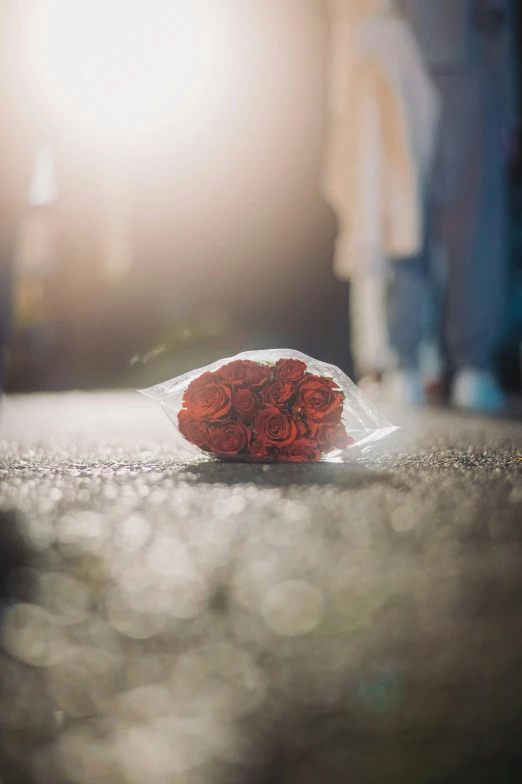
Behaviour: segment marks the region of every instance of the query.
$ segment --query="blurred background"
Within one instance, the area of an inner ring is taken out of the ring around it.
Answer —
[[[342,367],[375,399],[395,394],[407,410],[403,428],[381,451],[352,465],[256,466],[210,462],[183,464],[162,412],[133,392],[8,395],[0,406],[0,784],[237,784],[411,784],[520,784],[522,714],[521,426],[515,422],[409,410],[410,405],[448,398],[457,406],[489,413],[503,409],[505,393],[520,393],[522,347],[522,170],[520,126],[520,15],[517,0],[0,0],[0,394],[149,385],[246,349],[293,348]]]
[[[1,317],[0,340],[6,357],[5,388],[12,392],[97,387],[146,385],[244,349],[293,347],[354,373],[350,349],[349,288],[354,310],[361,296],[345,275],[334,275],[332,259],[340,221],[321,193],[322,168],[329,130],[328,107],[331,4],[321,0],[104,0],[0,0],[1,25],[0,128]],[[509,158],[509,287],[503,312],[502,339],[495,359],[507,390],[520,389],[520,348],[522,341],[522,170],[516,153]],[[518,42],[519,20],[512,14],[508,30]],[[518,48],[515,44],[514,79],[519,74]],[[518,137],[516,129],[509,142],[516,152]],[[343,3],[359,10],[364,2]]]
[[[11,192],[2,200],[3,254],[16,256],[12,287],[12,327],[7,386],[14,391],[143,384],[248,348],[294,346],[348,366],[346,286],[334,280],[331,261],[336,222],[319,194],[318,183],[324,116],[324,72],[327,31],[326,11],[319,1],[211,0],[132,2],[1,1],[3,49],[1,147],[2,177],[11,179]],[[17,228],[15,247],[6,248],[14,224]],[[21,190],[16,205],[12,188]]]

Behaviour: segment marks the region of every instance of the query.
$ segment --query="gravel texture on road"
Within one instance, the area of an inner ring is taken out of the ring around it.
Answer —
[[[403,428],[362,461],[350,465],[258,466],[208,462],[180,465],[173,450],[171,425],[157,406],[132,392],[39,395],[8,398],[0,410],[0,575],[3,604],[0,634],[0,781],[51,784],[203,784],[269,781],[284,784],[429,784],[521,781],[520,734],[522,727],[522,424],[435,411],[394,417]]]

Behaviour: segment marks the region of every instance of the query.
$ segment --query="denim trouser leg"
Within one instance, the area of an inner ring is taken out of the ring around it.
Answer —
[[[420,342],[426,337],[426,324],[434,314],[427,336],[438,338],[442,333],[449,367],[454,371],[467,367],[489,370],[501,335],[507,270],[506,235],[506,178],[503,158],[500,116],[489,76],[483,68],[470,67],[459,70],[432,74],[442,100],[442,112],[438,152],[434,167],[427,209],[428,236],[435,236],[443,249],[444,269],[440,271],[427,244],[419,257],[394,261],[392,265],[393,278],[389,293],[389,319],[390,341],[398,355],[399,367],[404,369],[417,367]]]
[[[447,257],[448,278],[444,302],[444,340],[450,366],[455,371],[467,367],[488,370],[491,366],[502,329],[507,267],[507,227],[506,176],[502,145],[502,122],[490,77],[482,67],[433,75],[442,101],[443,111],[440,133],[440,151],[433,178],[433,218]]]
[[[425,316],[424,305],[429,284],[425,263],[423,258],[419,256],[392,261],[392,275],[388,295],[388,312],[390,344],[397,356],[398,367],[403,370],[417,368],[419,359],[419,347],[424,334]]]

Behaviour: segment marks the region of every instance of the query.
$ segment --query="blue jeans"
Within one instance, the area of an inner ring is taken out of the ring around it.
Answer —
[[[423,256],[392,261],[392,276],[388,293],[388,315],[390,344],[397,356],[398,367],[402,370],[415,370],[419,363],[419,351],[422,341],[429,341],[440,346],[441,283],[430,267],[428,260]]]
[[[418,257],[392,261],[392,280],[389,292],[389,321],[390,341],[398,356],[399,368],[417,368],[420,343],[428,332],[437,337],[444,351],[450,371],[468,367],[487,370],[491,367],[502,329],[507,262],[506,233],[507,204],[506,199],[506,175],[502,144],[502,122],[489,76],[481,66],[432,73],[441,98],[442,110],[438,147],[428,195],[427,222],[429,235],[436,238],[443,250],[446,270],[443,280],[427,246]]]

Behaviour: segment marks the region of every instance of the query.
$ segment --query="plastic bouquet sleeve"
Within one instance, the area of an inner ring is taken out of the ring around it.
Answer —
[[[245,352],[140,391],[160,404],[177,430],[175,442],[181,459],[188,461],[204,457],[245,462],[272,463],[350,462],[397,429],[387,420],[348,377],[336,367],[319,361],[293,350],[271,350]]]

